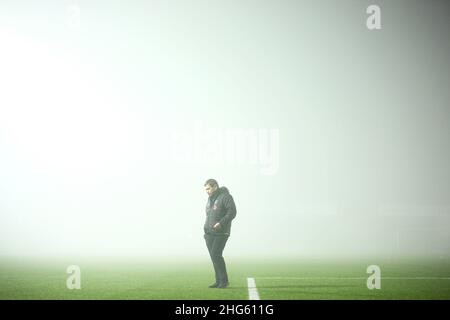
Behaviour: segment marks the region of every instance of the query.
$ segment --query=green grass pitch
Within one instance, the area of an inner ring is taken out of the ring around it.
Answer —
[[[153,260],[121,259],[82,259],[75,261],[64,259],[20,258],[0,257],[0,299],[166,299],[170,300],[185,299],[215,299],[219,300],[238,299],[248,299],[247,277],[254,277],[260,298],[264,299],[450,299],[450,258],[430,258],[336,259],[293,258],[289,259],[250,259],[226,258],[231,287],[224,289],[211,289],[207,286],[214,281],[210,260],[200,259],[196,261],[157,259]],[[69,290],[66,286],[66,267],[72,264],[80,265],[81,271],[81,290]],[[366,267],[373,264],[381,267],[381,289],[368,290]]]

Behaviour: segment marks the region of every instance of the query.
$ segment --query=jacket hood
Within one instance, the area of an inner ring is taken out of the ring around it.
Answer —
[[[229,191],[227,187],[223,186],[221,187],[219,187],[213,194],[208,197],[211,199],[215,199],[218,195],[222,193],[225,194],[229,194]]]
[[[222,193],[229,194],[229,189],[228,191],[227,187],[223,186],[218,189],[219,193]]]

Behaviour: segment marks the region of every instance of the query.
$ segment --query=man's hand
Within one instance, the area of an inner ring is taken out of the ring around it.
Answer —
[[[221,228],[221,227],[220,223],[216,223],[213,227],[213,229],[215,229],[216,230]]]

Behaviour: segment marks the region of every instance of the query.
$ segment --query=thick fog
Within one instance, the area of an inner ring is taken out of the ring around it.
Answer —
[[[444,1],[86,1],[46,1],[2,1],[0,5],[0,255],[66,255],[207,256],[202,232],[207,198],[203,183],[211,177],[230,190],[238,209],[225,254],[238,256],[416,254],[448,255],[450,251],[450,85],[450,54],[448,8]],[[373,3],[381,8],[381,29],[368,30],[366,8]]]

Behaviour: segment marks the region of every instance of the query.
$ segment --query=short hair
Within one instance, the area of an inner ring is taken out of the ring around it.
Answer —
[[[204,186],[209,185],[212,187],[213,187],[217,186],[218,188],[218,182],[214,179],[209,179],[205,182]]]

